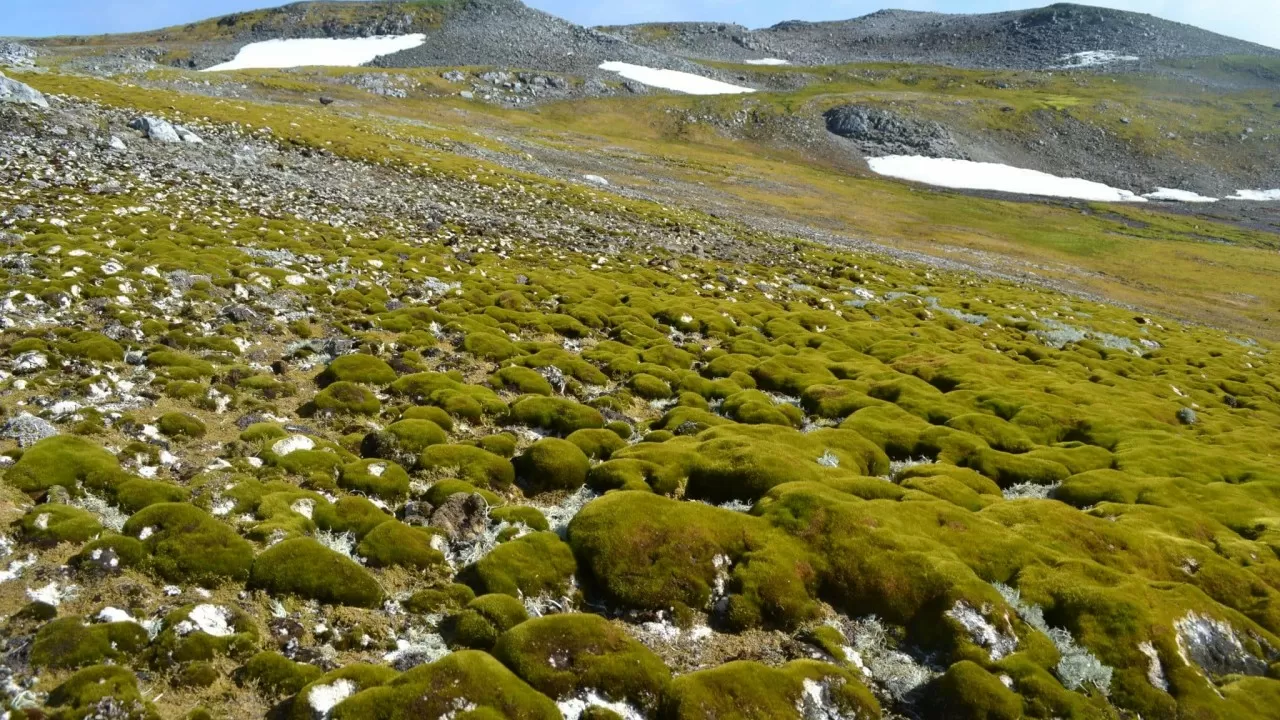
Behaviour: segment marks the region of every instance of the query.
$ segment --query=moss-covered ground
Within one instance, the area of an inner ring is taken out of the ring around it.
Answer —
[[[30,444],[4,439],[0,604],[5,637],[31,639],[30,651],[10,667],[24,692],[5,695],[10,708],[81,719],[111,704],[116,717],[399,717],[554,718],[589,705],[657,717],[863,717],[944,710],[958,717],[1267,718],[1280,700],[1280,385],[1271,342],[1012,281],[752,232],[701,213],[514,172],[446,149],[467,132],[248,101],[215,100],[74,77],[30,76],[31,82],[74,98],[182,118],[215,141],[270,143],[302,172],[316,154],[352,177],[368,172],[450,191],[454,202],[503,213],[507,225],[445,209],[430,226],[388,200],[380,213],[343,213],[342,197],[296,198],[293,213],[178,167],[94,169],[126,185],[103,193],[104,177],[39,180],[32,157],[9,159],[3,201],[32,211],[6,215],[0,406],[7,420],[28,412],[50,420],[59,434]],[[1153,268],[1166,254],[1217,253],[1206,285],[1235,263],[1255,266],[1232,286],[1246,293],[1270,273],[1273,250],[1248,245],[1190,245],[1162,214],[1134,209],[1157,229],[1086,252],[1040,245],[1048,252],[1145,266],[1127,279],[1189,272],[1193,259]],[[877,216],[913,205],[920,228],[951,208],[989,218],[974,234],[1023,225],[1106,239],[1106,220],[1061,208],[915,193],[894,184],[857,178]],[[694,672],[681,659],[697,652],[714,659]]]

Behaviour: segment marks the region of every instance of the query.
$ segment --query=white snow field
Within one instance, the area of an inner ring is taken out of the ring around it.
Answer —
[[[881,175],[955,189],[985,190],[1041,196],[1108,202],[1146,202],[1145,198],[1125,190],[1113,188],[1104,184],[1077,178],[1064,178],[1032,170],[1013,167],[1001,164],[916,156],[888,156],[867,159],[871,169]]]
[[[425,43],[426,35],[419,33],[406,35],[340,39],[332,38],[278,39],[248,44],[241,48],[233,60],[205,69],[206,72],[234,70],[284,68],[311,66],[329,66],[356,67],[367,63],[381,56],[417,47]]]
[[[1159,200],[1192,203],[1211,203],[1218,202],[1217,198],[1203,196],[1191,191],[1168,188],[1158,188],[1155,192],[1144,194],[1143,197],[1152,200]]]
[[[1265,201],[1280,201],[1280,189],[1273,189],[1269,190],[1240,190],[1234,195],[1226,199],[1232,200]]]
[[[752,93],[753,89],[730,84],[688,73],[663,69],[658,69],[615,61],[609,61],[599,65],[599,69],[619,74],[623,77],[646,85],[694,95],[714,95]]]
[[[768,66],[777,66],[788,65],[791,63],[787,60],[776,58],[764,58],[762,59],[755,59],[745,60],[744,63],[749,65]]]

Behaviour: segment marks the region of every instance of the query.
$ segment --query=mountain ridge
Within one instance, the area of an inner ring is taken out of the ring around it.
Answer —
[[[1039,8],[992,13],[960,14],[884,9],[851,19],[826,21],[787,20],[765,28],[751,29],[729,23],[654,23],[606,27],[634,43],[701,59],[737,61],[768,54],[797,64],[818,65],[865,61],[909,62],[983,68],[1044,69],[1063,63],[1064,56],[1087,51],[1109,51],[1151,60],[1234,54],[1280,56],[1280,50],[1143,13],[1062,3]]]

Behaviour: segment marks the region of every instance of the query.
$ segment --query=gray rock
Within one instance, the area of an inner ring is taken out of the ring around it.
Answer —
[[[193,144],[200,144],[204,142],[199,136],[185,127],[180,125],[173,125],[174,128],[182,142]]]
[[[461,82],[465,80],[465,73],[455,70],[444,72],[441,77],[447,81],[453,83]]]
[[[35,350],[22,353],[15,358],[13,362],[13,371],[18,374],[23,374],[32,373],[45,368],[48,366],[48,357],[40,352]]]
[[[128,150],[125,144],[119,137],[112,135],[109,141],[109,146],[111,150],[122,151]]]
[[[9,103],[31,105],[43,108],[49,108],[49,103],[43,94],[26,84],[0,74],[0,103]]]
[[[176,129],[170,122],[149,116],[142,116],[131,122],[129,127],[143,132],[147,138],[157,142],[174,143],[183,141]]]
[[[872,156],[899,155],[919,155],[945,158],[968,159],[949,132],[936,122],[914,120],[880,108],[852,105],[845,105],[828,110],[824,115],[828,130],[834,134],[852,140],[864,154]]]
[[[1212,676],[1239,675],[1261,676],[1266,674],[1267,663],[1254,655],[1248,650],[1233,627],[1225,622],[1195,612],[1191,612],[1174,624],[1180,640],[1179,646],[1185,649],[1186,654],[1194,663]]]
[[[0,436],[16,440],[20,447],[28,447],[44,439],[58,434],[58,429],[51,423],[28,413],[24,413],[10,419],[0,427]]]

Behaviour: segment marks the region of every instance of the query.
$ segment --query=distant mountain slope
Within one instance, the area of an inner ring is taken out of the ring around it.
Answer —
[[[245,44],[278,38],[353,37],[422,33],[428,36],[423,46],[379,59],[377,64],[388,67],[494,65],[563,72],[589,73],[604,61],[619,61],[709,75],[717,74],[682,58],[635,45],[614,35],[581,26],[524,5],[520,0],[415,0],[392,2],[364,2],[340,0],[332,2],[302,2],[271,9],[249,11],[148,32],[85,37],[73,36],[33,40],[30,44],[55,51],[60,49],[86,53],[124,47],[136,49],[135,55],[168,63],[203,69],[231,59]]]
[[[1213,33],[1199,28],[1143,14],[1070,4],[1057,4],[1045,8],[988,14],[966,15],[886,10],[851,20],[826,22],[789,21],[761,30],[748,30],[740,26],[699,23],[672,23],[612,27],[606,29],[634,43],[693,58],[739,61],[754,58],[777,57],[799,64],[828,64],[861,61],[892,61],[989,68],[1042,69],[1078,62],[1067,56],[1100,50],[1150,60],[1226,55],[1280,55],[1279,50]]]
[[[530,8],[518,0],[460,0],[451,7],[439,25],[428,30],[428,39],[422,46],[381,58],[376,64],[387,67],[402,67],[456,65],[499,65],[562,72],[587,72],[607,61],[620,61],[649,66],[708,74],[707,70],[678,57],[670,56],[656,49],[637,46],[615,35],[577,25],[545,12]]]

